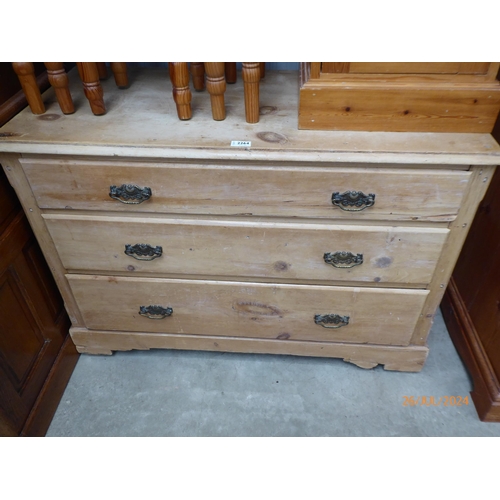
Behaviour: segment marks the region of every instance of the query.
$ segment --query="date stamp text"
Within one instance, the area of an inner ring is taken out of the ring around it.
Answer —
[[[442,396],[438,397],[432,396],[420,396],[416,397],[412,396],[403,396],[403,406],[428,406],[426,407],[435,406],[450,406],[456,407],[469,405],[469,397],[467,396],[464,397],[460,396]]]

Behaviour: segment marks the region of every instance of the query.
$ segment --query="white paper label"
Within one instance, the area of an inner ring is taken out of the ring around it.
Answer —
[[[231,141],[231,147],[251,147],[251,141]]]

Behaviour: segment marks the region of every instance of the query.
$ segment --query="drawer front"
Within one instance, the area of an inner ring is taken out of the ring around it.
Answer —
[[[58,214],[44,214],[46,223],[66,269],[79,271],[143,273],[148,274],[176,274],[294,280],[339,281],[426,284],[430,282],[439,256],[448,234],[448,229],[409,227],[365,226],[315,224],[259,223],[228,221],[209,221],[128,217],[104,217]]]
[[[400,220],[454,220],[459,208],[471,173],[466,171],[449,171],[426,169],[352,168],[335,167],[327,168],[304,167],[242,166],[220,166],[177,164],[153,164],[51,160],[21,159],[22,163],[40,208],[97,210],[194,214],[271,216]],[[136,185],[140,188],[139,199],[125,199],[123,193],[116,193],[121,186]],[[110,186],[116,186],[113,192],[121,201],[110,197]],[[151,189],[151,196],[143,191],[145,187]],[[140,201],[131,205],[122,201]],[[351,192],[362,193],[349,196]]]
[[[364,343],[407,346],[428,292],[424,290],[405,290],[252,283],[238,283],[194,280],[150,279],[76,275],[66,275],[89,329],[160,333],[174,333],[255,338]],[[172,314],[159,320],[140,315],[142,305],[144,314],[153,315],[158,312],[147,308],[159,305]]]

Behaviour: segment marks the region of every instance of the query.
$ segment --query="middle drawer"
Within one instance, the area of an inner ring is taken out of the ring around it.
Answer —
[[[66,269],[73,271],[136,273],[158,275],[182,274],[182,275],[261,278],[307,281],[349,281],[424,285],[430,282],[449,230],[442,228],[369,226],[231,221],[54,214],[43,214],[45,221]]]

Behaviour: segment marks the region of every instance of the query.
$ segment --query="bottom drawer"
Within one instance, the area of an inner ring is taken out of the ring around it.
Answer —
[[[405,346],[409,344],[416,323],[427,295],[427,290],[376,289],[366,288],[250,283],[77,275],[66,275],[88,328],[97,330],[187,334],[254,338],[379,344]],[[161,319],[154,318],[156,311],[149,309],[152,318],[140,314],[141,306],[160,306],[172,314]]]

